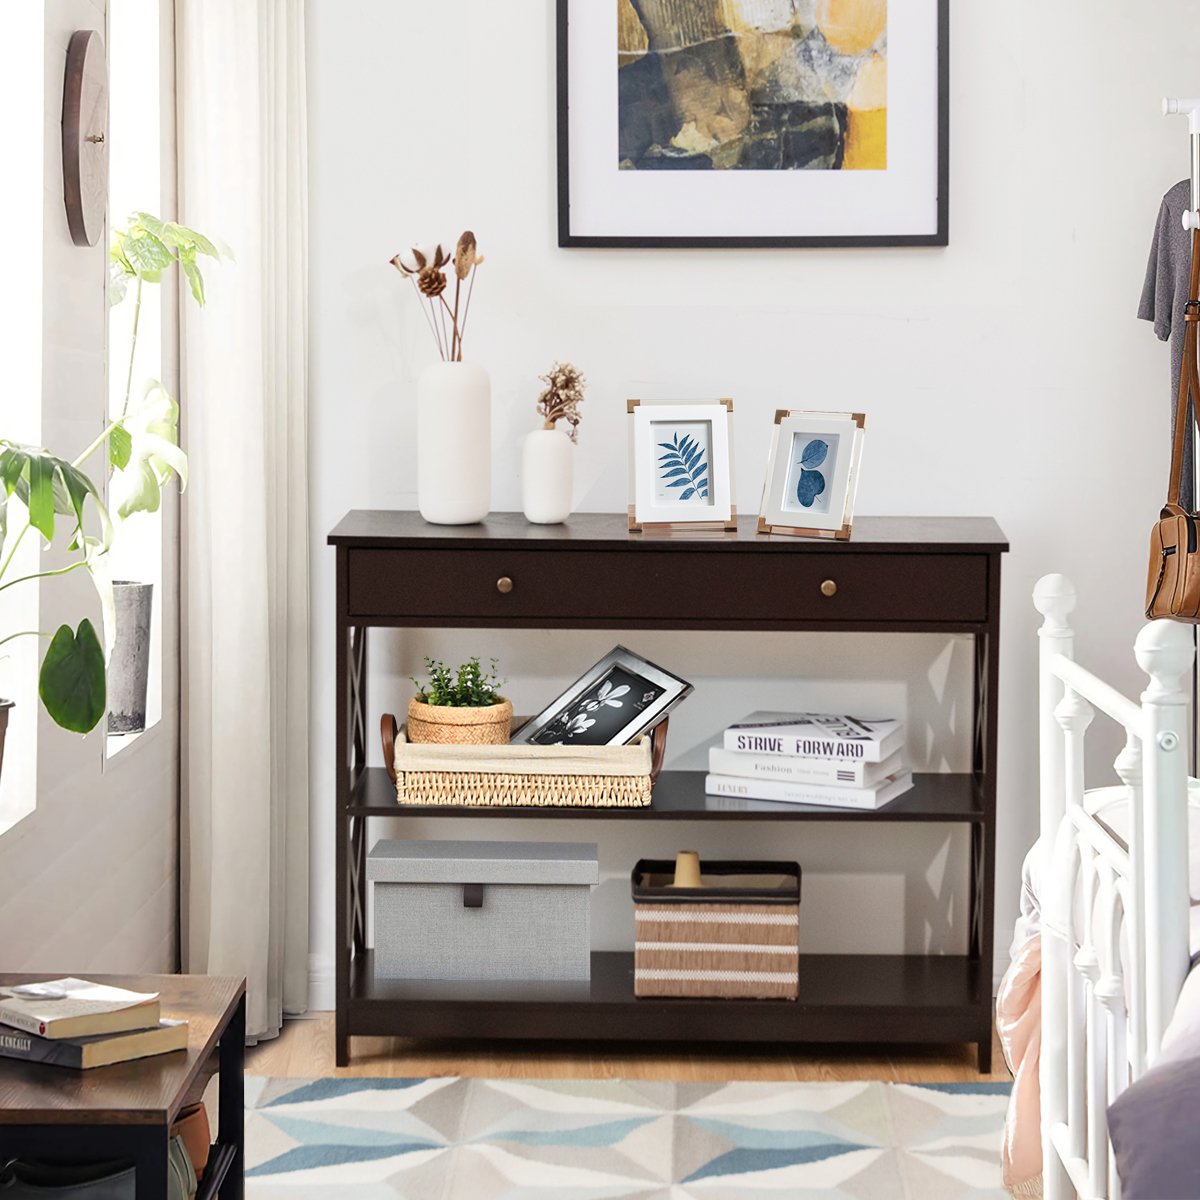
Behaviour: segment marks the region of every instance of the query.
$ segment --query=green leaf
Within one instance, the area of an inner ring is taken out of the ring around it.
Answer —
[[[82,544],[84,509],[88,495],[92,498],[101,526],[102,544],[106,550],[111,543],[112,530],[110,517],[97,489],[88,476],[71,464],[37,447],[21,445],[0,439],[0,489],[6,496],[14,494],[29,508],[29,523],[40,531],[47,541],[52,541],[55,533],[55,514],[74,516],[70,549],[78,549]]]
[[[84,618],[75,633],[65,624],[55,633],[43,661],[39,678],[39,694],[48,713],[61,727],[77,733],[87,733],[96,726],[104,715],[106,707],[105,660],[100,642],[90,621]]]
[[[205,296],[203,278],[194,258],[194,252],[181,251],[179,260],[193,296],[199,305],[203,307],[205,303]]]
[[[54,535],[55,511],[53,482],[54,478],[53,468],[47,456],[38,455],[29,457],[28,466],[28,494],[29,523],[40,532],[47,542],[52,541]]]
[[[0,442],[4,448],[0,451],[0,483],[3,487],[6,497],[12,495],[17,485],[18,481],[24,473],[28,458],[27,452],[22,448],[6,442]]]
[[[174,256],[161,239],[146,230],[135,228],[122,244],[125,254],[136,273],[145,279],[156,281],[160,276],[162,270],[171,265]]]
[[[128,281],[129,275],[121,261],[115,260],[110,263],[108,298],[109,306],[114,307],[121,303],[128,291]]]
[[[128,464],[132,447],[132,439],[127,429],[121,424],[117,424],[110,430],[108,441],[110,465],[118,469],[122,469]]]

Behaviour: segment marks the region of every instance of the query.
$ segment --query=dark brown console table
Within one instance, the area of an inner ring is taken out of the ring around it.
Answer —
[[[438,527],[409,512],[355,511],[328,535],[336,549],[337,807],[336,1055],[339,1066],[348,1063],[352,1035],[751,1042],[975,1042],[980,1071],[990,1071],[1000,566],[1008,541],[991,518],[860,518],[848,543],[756,536],[753,518],[742,518],[736,534],[666,538],[629,534],[625,515],[579,514],[563,526],[531,526],[519,514],[496,514],[478,526]],[[367,827],[372,818],[397,816],[580,820],[581,810],[401,807],[384,769],[367,767],[367,630],[374,626],[970,633],[976,639],[972,772],[917,775],[914,789],[880,811],[869,812],[706,797],[702,772],[663,772],[649,809],[590,810],[581,819],[834,821],[885,826],[895,822],[963,823],[970,827],[969,953],[963,955],[803,955],[799,1001],[635,1000],[631,953],[594,953],[591,982],[580,984],[506,984],[375,981],[365,935]]]

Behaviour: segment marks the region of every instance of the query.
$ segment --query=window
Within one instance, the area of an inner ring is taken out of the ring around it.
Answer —
[[[5,10],[5,45],[12,59],[0,73],[0,107],[10,115],[6,123],[5,158],[7,160],[2,202],[6,228],[7,277],[15,286],[8,303],[2,306],[4,352],[0,355],[0,437],[37,444],[41,440],[42,347],[43,213],[47,202],[44,143],[61,114],[44,111],[31,97],[45,97],[46,110],[52,106],[43,79],[46,54],[42,5],[14,5]],[[39,639],[25,636],[0,645],[0,696],[16,702],[10,711],[0,788],[0,834],[33,810],[36,801]],[[39,629],[39,597],[36,583],[0,591],[0,639],[18,631]],[[32,536],[23,539],[6,576],[10,579],[35,571],[38,564],[38,540]],[[10,528],[15,532],[24,524],[24,510],[15,502],[10,514]]]
[[[109,231],[123,227],[136,211],[162,214],[163,157],[162,153],[161,0],[122,0],[109,5],[108,27],[110,160],[109,195]],[[135,309],[133,292],[109,311],[108,344],[109,409],[116,416],[124,407],[127,384],[133,400],[139,399],[149,379],[164,380],[164,305],[175,282],[173,272],[163,286],[144,286],[138,318],[137,356],[130,373],[130,350]],[[122,524],[111,552],[112,578],[152,585],[150,653],[145,726],[148,731],[161,720],[163,683],[164,521],[162,511],[152,514],[138,513]],[[134,742],[138,735],[109,733],[106,752],[109,758]]]

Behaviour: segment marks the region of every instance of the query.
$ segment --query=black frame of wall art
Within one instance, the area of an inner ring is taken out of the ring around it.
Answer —
[[[664,248],[887,247],[923,246],[942,247],[949,243],[949,59],[950,55],[949,0],[936,0],[938,41],[937,52],[937,170],[936,231],[932,233],[881,235],[793,236],[785,235],[751,236],[603,236],[572,233],[569,173],[570,154],[568,118],[569,102],[569,64],[568,25],[571,0],[556,0],[557,124],[557,186],[558,242],[559,247]]]

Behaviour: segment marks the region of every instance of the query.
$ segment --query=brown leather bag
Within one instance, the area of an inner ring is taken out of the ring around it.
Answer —
[[[1200,625],[1200,554],[1198,550],[1197,515],[1186,510],[1179,504],[1185,438],[1200,399],[1200,373],[1198,369],[1198,345],[1200,318],[1200,230],[1194,230],[1192,236],[1191,269],[1188,301],[1185,306],[1185,340],[1179,383],[1167,501],[1152,532],[1146,598],[1146,616],[1151,619],[1169,618]]]

